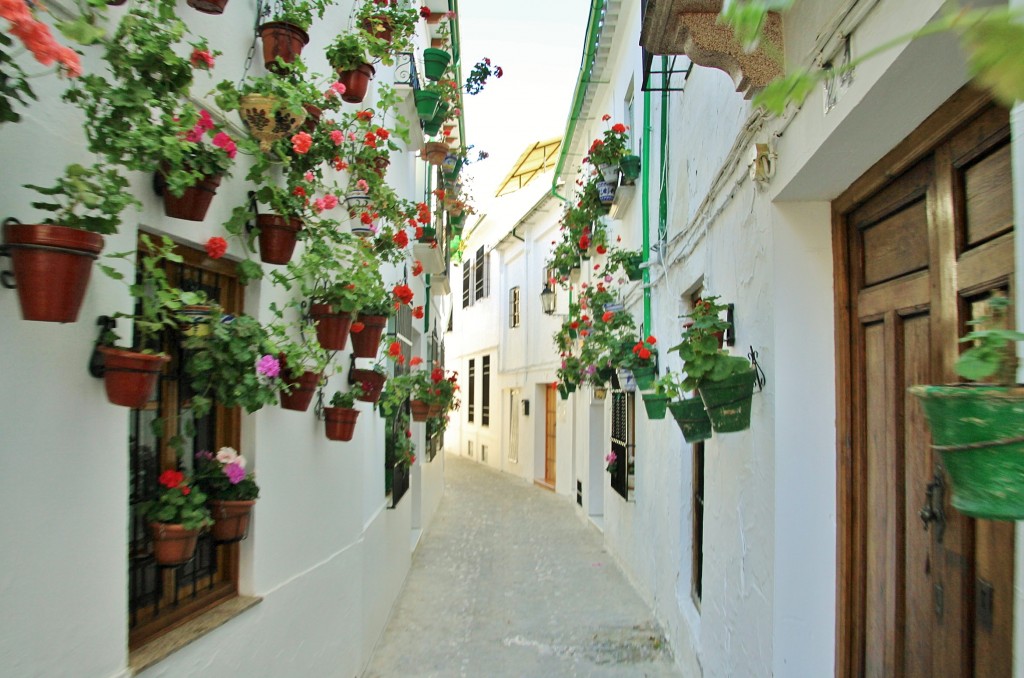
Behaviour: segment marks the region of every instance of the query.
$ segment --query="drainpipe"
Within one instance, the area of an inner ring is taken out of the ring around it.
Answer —
[[[668,117],[669,92],[664,88],[661,93],[661,120],[659,166],[660,186],[659,211],[659,241],[664,241],[667,234],[668,188],[667,175]],[[667,72],[669,68],[667,56],[662,56],[662,71]]]
[[[568,152],[568,148],[571,144],[582,107],[584,98],[589,85],[600,35],[601,24],[600,20],[605,8],[606,0],[592,0],[589,20],[584,42],[586,48],[581,65],[580,74],[576,84],[572,106],[566,129],[561,146],[559,158],[552,181],[551,194],[564,201],[568,200],[557,192],[557,182],[563,171]]]
[[[641,179],[642,193],[642,256],[644,263],[649,262],[650,256],[650,240],[649,236],[650,216],[649,196],[650,192],[650,175],[651,103],[650,90],[644,90],[643,104],[644,108],[643,117],[642,158],[642,175]],[[650,267],[644,267],[642,274],[644,317],[644,328],[647,333],[651,335],[651,294],[649,286],[650,280]]]

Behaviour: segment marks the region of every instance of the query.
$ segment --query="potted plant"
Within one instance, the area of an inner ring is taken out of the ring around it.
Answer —
[[[410,395],[410,405],[413,421],[424,422],[429,418],[440,417],[451,409],[457,409],[458,405],[457,394],[458,389],[457,376],[454,372],[446,374],[443,368],[437,367],[428,372],[427,370],[415,370],[409,374],[412,376]]]
[[[352,346],[353,355],[358,358],[376,358],[382,336],[388,320],[395,311],[395,295],[387,291],[382,282],[378,279],[365,285],[362,290],[364,295],[359,307],[359,313],[351,328]],[[408,287],[402,285],[403,291]]]
[[[215,543],[231,543],[243,540],[247,537],[252,510],[259,495],[259,488],[252,473],[247,471],[245,458],[232,447],[221,447],[215,455],[208,451],[201,451],[196,454],[196,470],[193,483],[208,497],[208,505],[213,521],[211,535]]]
[[[613,274],[621,270],[628,280],[633,281],[638,281],[642,279],[642,274],[643,254],[638,250],[628,250],[617,248],[610,248],[606,270],[606,274]]]
[[[188,106],[179,111],[173,123],[175,134],[161,136],[166,140],[161,167],[156,179],[158,191],[163,195],[165,216],[194,221],[203,221],[223,176],[227,176],[237,154],[237,145],[207,111]]]
[[[258,32],[262,40],[265,67],[269,70],[276,70],[278,57],[287,63],[292,63],[309,41],[308,31],[312,23],[314,11],[318,18],[322,18],[327,5],[326,0],[277,0],[269,5],[269,20],[258,27]]]
[[[189,561],[193,557],[200,531],[214,524],[207,506],[205,493],[193,485],[181,471],[168,469],[161,474],[158,481],[163,488],[158,497],[145,507],[145,516],[150,522],[154,558],[157,564],[163,566],[177,566]]]
[[[667,408],[671,412],[687,443],[694,443],[711,438],[713,429],[711,420],[703,401],[700,397],[685,398],[688,388],[685,385],[685,378],[669,371],[656,382],[655,394],[660,395],[667,399]],[[653,405],[655,415],[658,410],[657,397],[652,397]],[[648,400],[645,393],[644,401],[647,408]]]
[[[359,386],[361,393],[355,397],[361,401],[375,403],[380,399],[387,377],[383,367],[379,364],[370,369],[360,369],[354,368],[349,371],[349,382],[353,387]]]
[[[253,78],[248,78],[239,85],[231,81],[221,81],[216,87],[215,102],[225,111],[238,111],[250,134],[258,143],[260,151],[270,153],[274,142],[287,136],[302,124],[307,115],[304,105],[307,95],[303,88],[297,86],[288,74],[297,65],[279,62],[278,73],[271,73]]]
[[[974,329],[961,338],[961,342],[973,344],[960,356],[954,367],[958,375],[980,383],[945,385],[918,385],[908,389],[921,403],[932,435],[933,449],[940,453],[952,485],[951,505],[966,515],[981,519],[1014,520],[1024,519],[1024,437],[1024,391],[1016,381],[1017,363],[1015,342],[1024,341],[1024,333],[1008,329],[1010,301],[1006,296],[995,294],[987,300],[988,315],[970,322]]]
[[[22,316],[26,320],[54,322],[76,322],[92,270],[92,262],[104,246],[103,234],[116,233],[122,211],[129,205],[140,205],[129,192],[127,180],[116,170],[98,165],[87,167],[72,163],[53,187],[25,186],[45,196],[45,200],[31,203],[34,208],[54,213],[39,224],[21,224],[8,220],[4,225],[4,239],[11,258]]]
[[[706,407],[715,431],[720,433],[741,431],[749,428],[752,396],[756,373],[749,361],[744,357],[732,356],[720,347],[719,336],[728,329],[729,323],[719,317],[728,307],[717,303],[718,297],[712,296],[699,301],[690,315],[691,323],[684,331],[682,341],[669,350],[678,352],[683,361],[686,377],[684,384],[685,390],[697,389]]]
[[[364,395],[361,385],[356,383],[346,392],[336,391],[332,397],[330,406],[324,408],[326,438],[336,441],[351,441],[354,433],[354,429],[359,412],[354,406],[355,400]]]
[[[362,0],[355,10],[355,21],[365,35],[369,54],[386,65],[394,65],[393,55],[398,52],[407,52],[413,49],[412,38],[420,18],[418,10],[399,2],[372,0]]]
[[[282,408],[297,411],[306,411],[311,403],[315,390],[320,383],[325,369],[328,363],[328,354],[319,344],[308,337],[309,325],[302,317],[303,313],[298,300],[291,300],[287,307],[295,310],[299,320],[291,323],[284,321],[284,310],[272,302],[269,309],[275,316],[268,328],[271,340],[277,346],[281,380],[280,403]]]
[[[588,152],[588,157],[591,164],[597,167],[603,181],[614,185],[618,183],[620,161],[626,156],[628,148],[628,127],[621,123],[611,124],[604,132],[602,138],[594,140]],[[606,123],[611,120],[611,116],[606,114],[601,118]]]
[[[370,63],[369,48],[365,34],[359,30],[340,34],[327,48],[325,54],[327,61],[338,74],[338,79],[346,88],[341,98],[346,102],[356,104],[361,103],[365,97],[370,81],[375,76],[375,69]]]
[[[138,338],[137,350],[121,349],[112,344],[118,337],[112,333],[104,336],[98,349],[104,358],[103,375],[107,397],[111,403],[137,409],[145,406],[152,394],[160,372],[169,359],[166,354],[160,353],[162,333],[166,328],[177,332],[188,317],[181,314],[182,308],[206,304],[205,295],[200,292],[185,291],[170,284],[164,267],[166,262],[180,263],[182,259],[174,250],[174,242],[165,236],[155,240],[146,234],[140,234],[140,257],[135,282],[129,285],[129,292],[137,299],[134,313],[117,312],[114,317],[134,320],[134,332]],[[100,264],[101,269],[114,280],[124,280],[125,275],[108,265]],[[109,257],[131,261],[137,253],[130,251],[109,254]]]

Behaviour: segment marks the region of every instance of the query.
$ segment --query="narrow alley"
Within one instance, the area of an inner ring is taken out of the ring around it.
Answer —
[[[671,653],[651,613],[603,547],[600,532],[580,520],[567,499],[458,456],[448,455],[445,460],[447,489],[441,505],[416,552],[408,578],[366,674],[367,678],[426,676],[548,677],[565,676],[677,676]]]

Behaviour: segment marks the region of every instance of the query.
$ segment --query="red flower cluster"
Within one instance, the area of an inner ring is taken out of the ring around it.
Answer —
[[[157,481],[166,488],[176,488],[184,481],[184,475],[182,472],[175,470],[169,469],[162,472]]]
[[[418,356],[413,356],[408,364],[412,367],[414,367],[423,363],[423,359],[422,358]]]
[[[78,54],[71,49],[56,42],[47,26],[36,19],[24,0],[0,0],[0,18],[6,19],[10,24],[8,32],[20,39],[33,54],[37,61],[46,67],[57,61],[68,77],[79,77],[82,72]]]
[[[306,132],[300,132],[292,136],[291,141],[293,145],[293,150],[299,154],[305,154],[310,150],[312,143],[312,137]]]
[[[402,304],[409,305],[414,296],[413,291],[407,285],[399,284],[394,287],[392,291],[394,295]]]
[[[405,248],[409,243],[409,239],[407,234],[405,230],[397,230],[392,237],[393,242],[400,248]]]
[[[208,239],[205,245],[205,250],[211,259],[219,259],[227,252],[228,244],[224,238],[215,236]]]
[[[373,111],[369,109],[365,109],[360,111],[356,114],[357,120],[368,121],[372,120],[373,116]]]
[[[606,323],[611,321],[614,317],[614,312],[610,311],[606,311],[602,316],[602,321]]]
[[[424,310],[423,306],[418,306],[413,308],[412,312],[412,316],[417,319],[422,319],[424,316]]]
[[[413,264],[412,273],[415,278],[423,273],[423,266],[421,260],[415,260]]]
[[[394,358],[402,357],[402,349],[400,341],[393,341],[389,346],[388,353],[390,357],[396,357]]]
[[[444,370],[441,368],[434,368],[431,373],[431,379],[434,384],[438,383],[444,380]]]
[[[429,206],[425,203],[422,202],[417,204],[417,215],[416,220],[420,223],[425,224],[429,224],[431,220],[431,215]]]
[[[201,50],[197,48],[193,50],[190,59],[191,65],[196,68],[200,68],[203,70],[207,70],[214,66],[214,56],[207,50]]]
[[[616,123],[611,127],[611,131],[620,134],[626,133],[627,129],[625,125],[621,123]]]

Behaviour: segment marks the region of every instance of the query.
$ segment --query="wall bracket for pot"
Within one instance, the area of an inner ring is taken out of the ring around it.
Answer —
[[[762,392],[766,382],[766,377],[764,371],[757,361],[758,353],[751,345],[747,356],[755,371],[755,383],[758,388],[758,392]]]
[[[257,218],[259,216],[258,205],[255,191],[248,191],[247,196],[251,213]],[[255,219],[246,220],[245,228],[246,234],[251,234],[255,229]]]
[[[7,265],[0,272],[0,286],[9,289],[16,289],[15,279],[13,271]],[[4,244],[0,244],[0,257],[10,259],[11,257],[9,245]],[[3,226],[10,224],[19,224],[21,223],[17,218],[9,217],[3,221]]]
[[[324,409],[324,388],[325,384],[322,378],[320,383],[318,383],[316,401],[314,408],[314,414],[317,420],[323,421],[326,419]]]
[[[115,328],[117,324],[115,318],[108,316],[102,315],[97,318],[97,324],[100,328],[99,333],[89,360],[88,369],[90,375],[99,379],[104,377],[105,371],[104,367],[105,363],[103,355],[100,353],[99,348],[104,345],[104,337]]]

